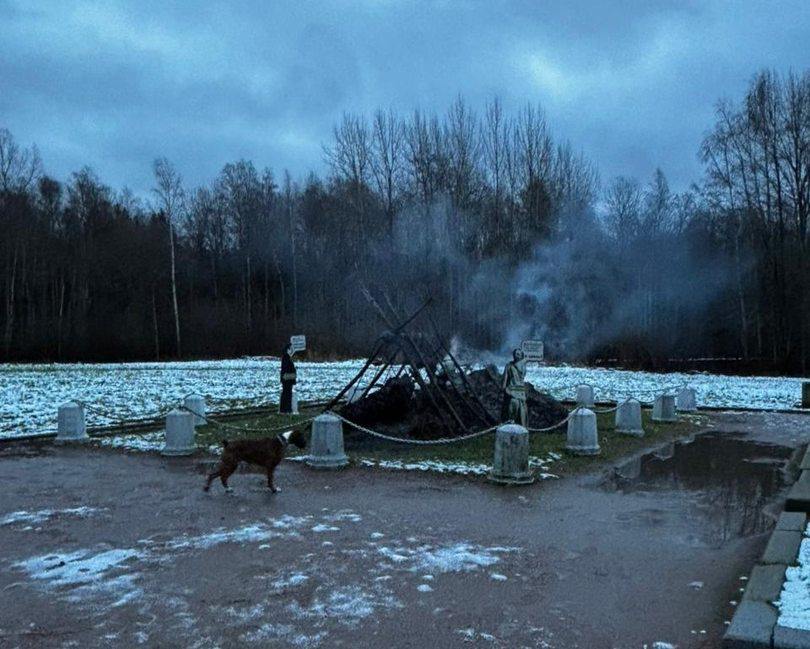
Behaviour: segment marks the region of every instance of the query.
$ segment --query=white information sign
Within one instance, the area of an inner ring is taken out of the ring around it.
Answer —
[[[294,353],[306,350],[306,335],[295,335],[290,337],[290,343],[292,347],[292,353]]]
[[[542,341],[530,340],[523,340],[521,347],[527,361],[532,362],[539,362],[543,361],[544,355],[544,345]]]

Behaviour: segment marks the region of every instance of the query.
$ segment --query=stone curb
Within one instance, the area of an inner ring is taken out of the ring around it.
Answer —
[[[739,606],[735,612],[722,644],[724,649],[810,649],[810,631],[783,627],[777,624],[779,613],[773,603],[778,601],[782,591],[788,566],[796,565],[800,546],[808,521],[806,512],[810,512],[810,468],[804,470],[790,491],[784,512],[779,517],[760,561],[752,570]],[[810,465],[810,447],[801,463]]]
[[[777,619],[777,612],[775,608],[767,603],[755,601],[742,601],[736,610],[730,626],[723,639],[723,649],[751,649],[770,648],[774,629]]]
[[[790,489],[785,506],[786,511],[810,513],[810,470],[802,470],[798,479]],[[801,463],[804,463],[804,458]]]
[[[810,469],[810,446],[809,445],[799,465],[799,467],[802,471]]]
[[[774,564],[795,565],[797,560],[799,547],[802,539],[802,533],[798,531],[786,530],[774,530],[772,533],[761,559],[761,564]]]

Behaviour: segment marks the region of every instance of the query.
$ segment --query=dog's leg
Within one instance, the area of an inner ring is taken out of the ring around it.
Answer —
[[[232,464],[229,463],[221,468],[219,474],[220,479],[226,492],[232,492],[233,490],[228,484],[227,482],[229,478],[236,470],[238,466],[238,463]]]
[[[221,465],[219,465],[216,470],[215,470],[208,475],[206,482],[203,488],[204,491],[207,492],[209,491],[211,483],[216,477],[220,476],[221,470]]]
[[[267,485],[272,493],[276,493],[281,490],[274,486],[273,477],[274,479],[274,472],[278,462],[271,462],[266,465],[267,477]]]

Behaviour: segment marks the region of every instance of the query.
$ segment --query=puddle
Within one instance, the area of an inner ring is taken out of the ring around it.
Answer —
[[[646,493],[653,496],[660,494],[661,510],[646,510],[647,519],[655,512],[659,518],[665,518],[664,502],[670,502],[669,497],[688,500],[690,515],[696,517],[702,530],[701,541],[714,546],[735,538],[749,536],[767,531],[773,527],[775,519],[764,511],[786,484],[783,470],[793,451],[786,447],[763,444],[728,435],[706,434],[685,442],[666,445],[616,468],[614,476],[608,480],[606,487],[615,489],[621,493]],[[648,523],[657,524],[651,518]]]

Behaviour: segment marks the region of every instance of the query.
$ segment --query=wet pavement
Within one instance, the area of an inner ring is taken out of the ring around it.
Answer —
[[[103,450],[29,446],[0,449],[0,594],[0,646],[17,647],[427,647],[652,647],[655,641],[683,647],[717,647],[748,572],[762,550],[786,483],[784,467],[797,444],[808,442],[810,418],[786,415],[762,417],[738,415],[715,417],[711,437],[660,449],[614,470],[517,489],[495,488],[479,480],[353,468],[335,473],[317,473],[289,462],[279,468],[280,495],[269,496],[259,475],[238,473],[232,480],[236,494],[202,493],[198,461]]]
[[[686,441],[669,444],[620,464],[606,486],[624,493],[649,493],[676,492],[691,500],[690,517],[694,518],[701,542],[718,547],[732,539],[760,534],[772,529],[778,503],[776,498],[788,483],[787,464],[793,453],[793,448],[751,441],[736,434],[708,433]]]

